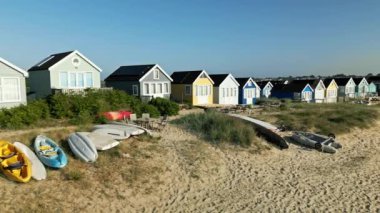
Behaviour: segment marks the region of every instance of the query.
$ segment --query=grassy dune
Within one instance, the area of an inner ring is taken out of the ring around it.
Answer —
[[[346,133],[347,132],[354,128],[367,128],[373,125],[373,123],[379,118],[380,112],[379,114],[380,108],[377,106],[372,106],[353,104],[342,103],[332,104],[317,104],[295,103],[284,103],[279,107],[265,107],[263,111],[254,114],[254,117],[274,123],[278,125],[284,125],[289,130],[294,130],[313,131],[327,134],[332,132],[336,134]]]
[[[265,148],[258,139],[251,125],[247,124],[244,122],[236,119],[224,114],[210,111],[205,113],[197,114],[189,114],[171,122],[195,134],[199,135],[207,141],[215,144],[226,143],[230,143],[235,145],[239,145],[243,147],[254,146],[260,149]]]

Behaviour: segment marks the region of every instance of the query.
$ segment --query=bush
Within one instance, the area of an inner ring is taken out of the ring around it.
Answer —
[[[154,106],[149,104],[143,103],[141,106],[141,113],[149,113],[150,115],[150,117],[156,118],[160,116],[160,111]]]
[[[183,117],[179,119],[173,121],[173,123],[178,125],[197,134],[200,134],[203,138],[212,142],[213,143],[218,144],[226,142],[245,147],[252,145],[252,141],[254,141],[257,137],[251,125],[247,124],[242,121],[224,114],[212,111],[207,111],[206,113],[198,114],[190,114]],[[256,141],[255,145],[259,147],[262,146]]]
[[[18,129],[26,126],[30,126],[34,124],[40,120],[46,119],[50,117],[49,107],[45,100],[40,100],[29,103],[29,105],[23,105],[9,109],[3,109],[0,113],[0,127],[3,128],[14,129]]]
[[[139,116],[143,113],[149,113],[153,117],[157,117],[160,115],[160,111],[153,105],[141,103],[141,100],[122,91],[116,90],[87,90],[86,93],[76,94],[64,94],[60,93],[49,96],[46,101],[44,100],[39,100],[31,102],[26,106],[24,105],[8,109],[0,110],[0,128],[18,129],[33,125],[39,122],[47,119],[51,117],[57,119],[68,119],[73,124],[86,124],[96,122],[104,122],[104,117],[100,117],[102,113],[107,111],[122,110],[128,110],[134,112]],[[169,102],[169,104],[165,103],[166,104],[159,104],[165,112],[176,113],[174,103]]]
[[[161,115],[167,115],[171,116],[174,115],[178,115],[179,109],[179,105],[176,103],[172,101],[162,98],[154,98],[148,103],[156,107],[159,111]]]

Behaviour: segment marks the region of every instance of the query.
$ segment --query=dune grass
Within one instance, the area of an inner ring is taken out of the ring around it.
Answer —
[[[340,134],[348,132],[353,128],[366,128],[371,127],[374,122],[379,118],[379,107],[355,104],[344,103],[330,104],[317,104],[295,103],[284,103],[279,107],[266,107],[262,113],[254,115],[254,117],[265,120],[274,122],[277,125],[284,125],[287,130],[291,130],[312,131],[324,134],[332,133],[336,134]]]
[[[172,121],[172,123],[181,127],[193,133],[200,135],[204,139],[214,144],[228,143],[241,146],[246,147],[254,145],[258,147],[262,146],[257,137],[252,127],[248,124],[242,121],[236,119],[224,114],[210,111],[211,112],[207,112],[198,114],[190,114],[182,117],[176,120]]]

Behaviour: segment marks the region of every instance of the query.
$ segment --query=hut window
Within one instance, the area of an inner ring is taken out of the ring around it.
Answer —
[[[153,94],[157,94],[157,90],[156,86],[158,86],[156,84],[152,84],[152,89],[153,87],[152,91],[153,89]]]
[[[78,73],[77,78],[78,76],[78,87],[79,87],[83,88],[84,86],[84,74],[82,73]]]
[[[149,89],[149,84],[145,83],[147,84],[144,84],[144,88],[146,96],[147,94],[148,96],[150,92]]]
[[[70,73],[69,76],[69,80],[70,78],[69,83],[69,87],[70,87],[73,88],[71,87],[76,87],[76,81],[77,83],[76,78],[76,73]]]
[[[20,80],[19,78],[11,77],[3,77],[5,78],[0,78],[0,102],[9,102],[20,101],[21,99]]]
[[[133,85],[132,87],[132,91],[133,95],[138,95],[138,85]]]
[[[60,76],[60,86],[63,88],[67,88],[68,86],[68,73],[66,72],[60,72],[59,78]]]
[[[92,87],[93,85],[93,77],[91,72],[87,72],[86,74],[85,72],[85,86],[88,87]]]
[[[160,70],[156,69],[154,71],[154,79],[159,79],[159,71]]]
[[[169,93],[169,84],[167,83],[164,84],[165,88],[165,93]]]
[[[160,84],[162,83],[158,84],[158,93],[161,94],[162,94],[163,90],[162,92],[162,84]]]
[[[191,95],[191,86],[190,85],[186,85],[185,88],[185,94],[187,95]]]

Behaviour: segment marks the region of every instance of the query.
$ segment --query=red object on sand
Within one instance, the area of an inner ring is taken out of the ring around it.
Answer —
[[[104,112],[103,115],[106,119],[114,121],[115,120],[123,120],[128,119],[130,118],[130,114],[132,114],[133,113],[128,111],[122,110],[118,111],[116,111]]]

